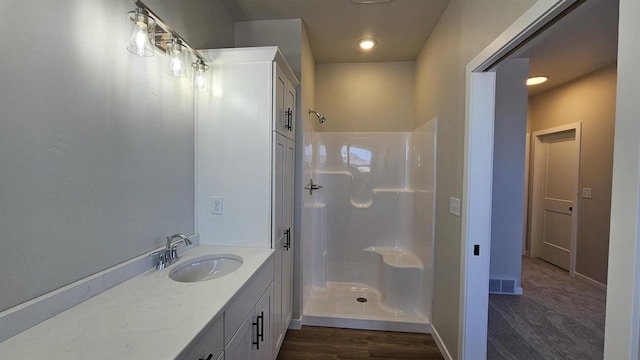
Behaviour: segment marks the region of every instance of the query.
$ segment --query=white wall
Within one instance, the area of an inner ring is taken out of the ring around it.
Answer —
[[[453,357],[458,358],[460,311],[461,227],[461,218],[449,214],[449,196],[460,197],[462,192],[464,151],[465,97],[466,64],[500,34],[533,4],[535,0],[495,0],[489,1],[467,0],[452,0],[443,14],[416,60],[415,107],[414,129],[433,118],[438,116],[437,183],[436,201],[435,270],[433,314],[433,327]]]
[[[166,235],[178,232],[190,234],[193,230],[193,95],[186,79],[174,79],[165,74],[159,65],[163,57],[140,58],[127,52],[129,22],[126,13],[134,8],[129,1],[94,0],[29,1],[3,0],[0,16],[0,27],[6,35],[0,42],[5,51],[0,59],[0,128],[0,225],[3,248],[0,252],[0,311],[147,252],[162,245]],[[201,13],[202,18],[214,18],[219,15]],[[220,39],[219,46],[230,43],[229,39]],[[187,8],[174,4],[173,9]],[[206,1],[190,1],[194,4]]]
[[[356,63],[316,64],[316,110],[326,117],[327,121],[317,130],[324,132],[370,132],[411,131],[413,127],[413,106],[414,62],[385,62],[383,63]]]
[[[529,64],[528,59],[515,59],[501,66],[496,70],[496,100],[494,132],[493,177],[490,271],[490,279],[515,280],[516,290],[520,285],[521,279],[522,245],[524,214],[524,202],[525,152],[527,113],[527,95],[526,80],[529,70]]]

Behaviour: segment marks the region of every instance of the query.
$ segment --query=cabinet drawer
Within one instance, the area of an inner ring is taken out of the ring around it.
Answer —
[[[255,275],[250,279],[242,290],[238,293],[224,313],[224,332],[225,344],[228,344],[239,328],[247,316],[253,309],[261,296],[273,280],[274,272],[274,267],[273,254]]]
[[[213,354],[212,359],[217,359],[219,355],[224,350],[223,333],[223,316],[220,315],[213,320],[208,326],[204,328],[196,338],[183,350],[178,359],[183,360],[193,360],[206,359],[211,354]]]

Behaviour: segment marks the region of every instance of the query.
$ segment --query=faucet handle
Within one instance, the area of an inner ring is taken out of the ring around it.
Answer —
[[[158,257],[157,256],[156,267],[159,271],[160,270],[165,268],[167,261],[165,254],[166,255],[164,251],[160,251],[156,253]]]

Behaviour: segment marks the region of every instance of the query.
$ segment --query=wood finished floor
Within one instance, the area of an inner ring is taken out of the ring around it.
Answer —
[[[443,358],[435,342],[430,334],[422,334],[344,329],[305,326],[300,330],[288,330],[277,360],[314,360],[337,359],[386,359],[390,360],[413,359],[429,360]]]

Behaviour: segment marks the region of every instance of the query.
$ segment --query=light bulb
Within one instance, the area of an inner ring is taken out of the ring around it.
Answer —
[[[193,79],[192,86],[199,92],[205,92],[209,90],[209,82],[208,84],[209,73],[206,71],[210,68],[203,60],[199,60],[192,64],[193,70]]]
[[[171,71],[176,74],[181,72],[182,64],[179,58],[175,57],[174,56],[171,60]]]
[[[188,55],[186,49],[177,39],[173,39],[172,41],[168,43],[166,47],[167,62],[167,73],[172,76],[177,77],[183,77],[187,76],[186,68],[187,58]]]
[[[196,76],[195,81],[195,87],[200,91],[204,90],[205,88],[205,79],[204,74],[200,73],[199,72]]]
[[[145,52],[145,46],[147,41],[148,35],[146,29],[147,28],[138,27],[138,28],[134,33],[134,38],[133,42],[135,45],[135,49],[136,53],[140,56],[144,56]]]

